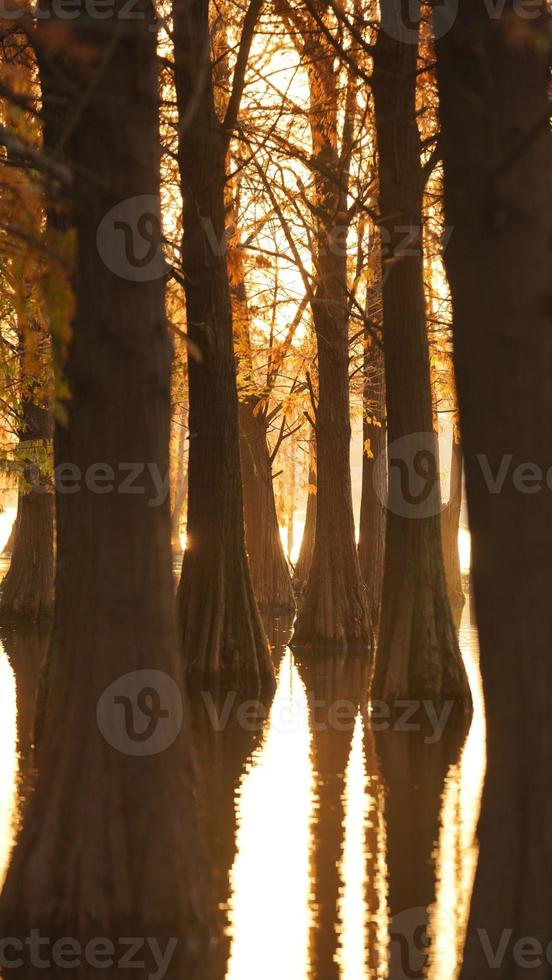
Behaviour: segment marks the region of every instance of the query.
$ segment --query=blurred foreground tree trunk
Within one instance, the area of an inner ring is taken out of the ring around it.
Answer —
[[[26,809],[22,829],[12,857],[0,905],[2,935],[25,938],[36,928],[52,942],[68,935],[82,943],[102,935],[116,943],[121,936],[181,937],[175,957],[198,956],[208,935],[205,875],[195,817],[189,723],[185,709],[172,581],[168,493],[158,501],[157,479],[168,475],[171,349],[165,320],[162,260],[144,270],[123,245],[146,217],[155,254],[160,259],[158,71],[152,8],[142,0],[132,20],[124,20],[123,3],[115,4],[115,19],[95,25],[88,15],[59,24],[58,43],[41,54],[45,113],[64,104],[65,155],[72,172],[72,218],[77,237],[74,277],[76,306],[64,375],[71,392],[64,435],[56,444],[56,464],[63,465],[74,492],[58,494],[56,606],[36,789]],[[144,732],[143,716],[158,702],[151,738],[135,741],[135,725]],[[125,706],[137,717],[125,721]]]
[[[552,804],[552,726],[549,713],[552,700],[552,515],[549,474],[552,442],[552,315],[550,270],[552,223],[550,108],[549,96],[550,22],[544,2],[533,6],[531,19],[520,19],[511,0],[494,20],[479,0],[462,0],[453,27],[443,34],[439,18],[436,23],[447,224],[455,228],[445,259],[453,299],[455,364],[472,542],[472,565],[487,721],[487,769],[479,831],[480,853],[461,977],[465,980],[518,980],[530,971],[535,980],[550,978],[552,828],[549,817]],[[489,947],[496,951],[506,930],[508,934],[496,962],[489,962]],[[526,936],[522,950],[514,944]]]
[[[252,586],[245,545],[239,442],[238,406],[231,303],[226,256],[225,200],[226,166],[229,135],[235,120],[243,79],[236,68],[236,84],[229,107],[230,118],[222,124],[216,115],[211,70],[208,0],[174,0],[175,81],[180,123],[179,163],[184,205],[183,270],[185,282],[188,334],[197,353],[189,356],[189,400],[188,538],[178,593],[184,655],[188,673],[199,678],[209,676],[264,686],[273,684],[273,666]],[[250,30],[250,43],[261,3],[251,3],[243,31]],[[239,62],[245,72],[247,49]]]
[[[411,697],[450,699],[471,710],[471,698],[449,605],[441,544],[439,472],[437,438],[433,430],[432,394],[425,309],[422,244],[422,213],[423,181],[420,140],[416,118],[417,34],[409,25],[413,9],[410,0],[392,0],[385,9],[386,23],[380,28],[374,52],[373,89],[379,161],[379,193],[380,233],[382,242],[383,320],[388,448],[388,503],[383,590],[378,649],[372,695],[388,703]]]

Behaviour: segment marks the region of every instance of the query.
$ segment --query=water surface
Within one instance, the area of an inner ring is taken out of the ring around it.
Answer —
[[[194,695],[192,709],[195,744],[202,774],[199,794],[203,828],[215,874],[215,891],[223,935],[211,980],[352,980],[423,977],[451,980],[458,970],[477,856],[476,829],[485,764],[485,729],[476,633],[466,610],[460,640],[474,696],[474,716],[468,735],[450,723],[436,739],[413,730],[373,730],[366,709],[368,666],[364,657],[296,657],[286,645],[290,632],[284,623],[274,622],[271,629],[278,682],[276,693],[259,718],[260,708],[233,694],[226,700]],[[32,779],[31,733],[35,688],[46,639],[34,630],[4,631],[0,648],[0,878],[4,873],[20,818],[21,805]]]

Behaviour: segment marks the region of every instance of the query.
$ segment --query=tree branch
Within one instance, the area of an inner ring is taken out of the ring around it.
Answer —
[[[245,84],[245,76],[255,29],[265,0],[251,0],[245,16],[233,78],[232,89],[223,124],[223,128],[227,135],[228,142],[236,125]]]

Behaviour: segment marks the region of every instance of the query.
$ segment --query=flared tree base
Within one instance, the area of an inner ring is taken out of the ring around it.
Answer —
[[[197,552],[187,551],[184,556],[178,598],[181,627],[182,647],[187,675],[193,686],[204,684],[210,687],[234,687],[261,690],[267,693],[275,688],[274,669],[260,614],[253,593],[246,558],[225,562],[223,554],[219,555],[216,567]]]

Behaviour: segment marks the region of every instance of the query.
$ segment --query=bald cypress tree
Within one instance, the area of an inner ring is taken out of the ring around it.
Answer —
[[[190,440],[188,484],[188,544],[183,560],[178,596],[184,656],[188,673],[197,677],[214,677],[264,686],[273,684],[273,666],[252,587],[245,546],[239,439],[238,406],[230,292],[226,259],[225,197],[226,161],[230,135],[236,120],[243,84],[248,52],[261,3],[251,2],[246,18],[231,98],[225,120],[219,120],[215,108],[210,51],[209,0],[174,0],[175,81],[180,121],[179,163],[184,206],[183,269],[185,286],[188,334],[199,356],[189,356]]]
[[[146,936],[179,937],[181,956],[198,947],[208,932],[203,868],[194,808],[188,721],[182,706],[182,678],[173,595],[168,498],[154,504],[153,470],[164,476],[168,471],[171,351],[165,322],[163,281],[158,271],[145,278],[128,272],[123,233],[134,217],[145,214],[160,246],[159,197],[159,119],[156,44],[152,7],[143,0],[133,21],[123,18],[123,3],[115,3],[115,19],[94,24],[87,15],[60,26],[58,46],[42,52],[44,99],[63,125],[66,164],[73,176],[69,207],[77,241],[74,274],[75,312],[65,372],[71,395],[63,438],[56,439],[56,463],[69,468],[78,491],[58,495],[57,595],[37,781],[12,858],[0,906],[2,935],[26,938],[34,927],[53,940],[67,935],[84,942],[94,937]],[[159,718],[172,729],[165,752],[137,754],[127,752],[132,729],[124,724],[123,702],[136,694],[134,709],[154,702],[141,699],[140,671],[148,672],[143,687],[159,697]],[[135,467],[134,493],[125,492],[122,476],[128,481],[128,463]],[[98,231],[108,221],[108,250],[99,244]]]
[[[550,705],[552,694],[552,573],[552,508],[546,477],[550,465],[552,438],[552,309],[550,301],[550,250],[552,238],[552,151],[549,124],[549,20],[544,3],[534,5],[531,20],[518,18],[514,3],[506,2],[499,17],[490,19],[485,5],[475,0],[463,0],[452,28],[441,37],[441,21],[436,19],[438,73],[444,166],[446,222],[455,228],[445,256],[453,303],[455,365],[472,543],[472,569],[487,720],[487,769],[479,828],[480,851],[461,977],[465,980],[518,980],[529,972],[536,978],[550,977],[550,861],[552,830],[548,816],[552,798]],[[496,950],[507,929],[508,941],[494,963],[488,957],[489,946]],[[536,955],[525,956],[526,948],[515,943],[528,936]],[[503,483],[497,493],[495,476],[509,462]]]

